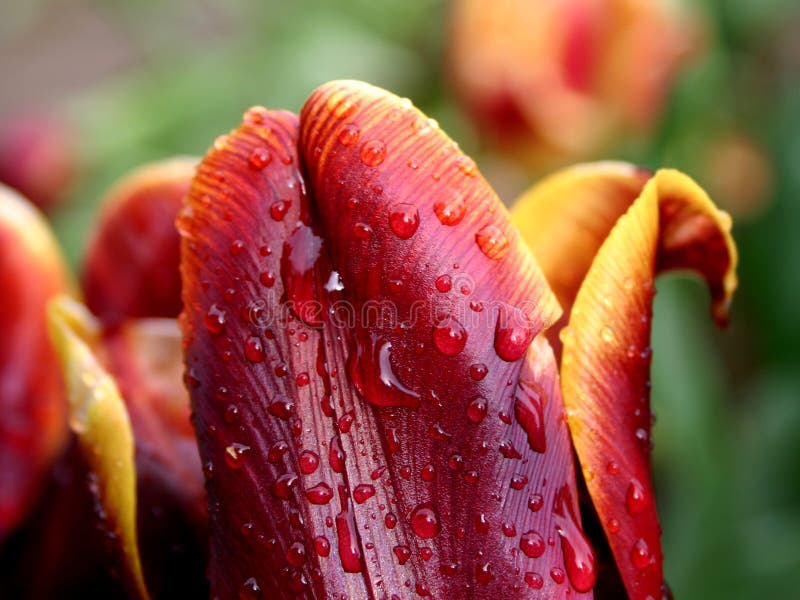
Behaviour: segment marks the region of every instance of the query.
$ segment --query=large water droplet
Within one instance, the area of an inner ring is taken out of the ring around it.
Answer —
[[[524,355],[533,339],[534,333],[533,326],[525,314],[518,308],[505,305],[500,307],[495,330],[494,347],[497,354],[503,361],[512,362],[518,360]]]
[[[286,240],[281,258],[281,276],[285,290],[285,301],[294,314],[304,322],[313,327],[318,327],[322,325],[321,318],[324,312],[319,302],[315,283],[314,268],[319,258],[322,245],[322,239],[314,233],[312,229],[301,223]]]
[[[485,417],[488,410],[488,402],[482,397],[478,396],[471,400],[467,407],[467,418],[474,423],[480,423]]]
[[[519,546],[525,555],[531,558],[537,558],[543,554],[546,548],[544,539],[542,537],[539,533],[533,530],[529,530],[523,534],[520,539]]]
[[[337,473],[343,473],[344,471],[345,454],[342,448],[338,436],[331,439],[329,446],[329,464],[333,471]]]
[[[542,453],[546,451],[545,427],[543,410],[544,406],[544,394],[540,387],[534,383],[520,378],[514,395],[515,399],[514,409],[516,418],[526,433],[530,448],[536,452]]]
[[[575,589],[580,592],[587,592],[593,587],[597,579],[597,570],[595,554],[588,540],[583,533],[574,516],[571,493],[566,485],[558,490],[555,502],[553,515],[557,532],[561,539],[561,544],[565,567],[570,581]]]
[[[410,516],[410,522],[411,528],[418,537],[425,539],[430,539],[438,535],[441,529],[438,514],[430,503],[424,503],[415,507]]]
[[[311,474],[316,470],[319,464],[319,457],[316,453],[309,450],[304,450],[299,457],[299,464],[301,473],[306,474]]]
[[[267,148],[263,147],[258,147],[253,149],[248,159],[250,167],[255,170],[263,170],[271,161],[271,155]]]
[[[398,203],[392,207],[389,213],[389,224],[393,232],[401,239],[408,239],[413,236],[419,227],[420,219],[417,207],[412,204],[404,203]]]
[[[369,498],[373,497],[375,493],[375,489],[373,485],[369,484],[360,484],[355,487],[353,491],[353,497],[357,504],[361,504],[368,500]]]
[[[233,443],[225,448],[225,459],[226,463],[230,468],[239,469],[243,466],[247,455],[251,449],[249,446],[239,443]]]
[[[324,557],[329,556],[331,547],[328,539],[324,536],[319,536],[314,539],[315,550],[319,556]]]
[[[437,217],[442,224],[448,226],[454,226],[462,221],[466,213],[466,204],[463,198],[459,195],[453,195],[447,198],[439,200],[434,203],[434,211]]]
[[[335,521],[338,540],[338,547],[340,558],[344,571],[350,573],[357,573],[361,571],[361,555],[355,521],[350,506],[345,486],[339,486],[339,493],[341,505],[341,510],[336,516]]]
[[[259,363],[264,361],[265,353],[260,338],[254,336],[249,338],[245,343],[244,352],[247,360],[253,363]]]
[[[454,356],[460,353],[463,349],[467,340],[467,332],[461,323],[453,316],[446,316],[435,324],[433,328],[433,338],[434,344],[439,351],[446,356]]]
[[[306,563],[306,550],[304,545],[300,542],[295,542],[291,544],[286,553],[286,561],[292,566],[296,568],[300,568]]]
[[[272,486],[270,490],[273,496],[282,500],[287,500],[291,499],[292,491],[297,484],[298,478],[295,473],[289,472],[278,477],[278,478]]]
[[[348,372],[351,380],[359,393],[369,402],[378,406],[401,406],[418,407],[420,395],[416,392],[404,385],[395,372],[392,363],[392,346],[390,342],[379,337],[373,333],[369,333],[368,342],[362,332],[358,333],[355,351],[348,356]]]
[[[321,482],[316,485],[307,489],[305,493],[307,498],[312,504],[321,505],[327,504],[333,497],[333,491],[328,484],[324,482]]]
[[[484,255],[493,260],[498,260],[504,257],[509,251],[509,242],[506,236],[501,229],[493,225],[489,225],[480,230],[476,235],[475,239],[478,246]]]

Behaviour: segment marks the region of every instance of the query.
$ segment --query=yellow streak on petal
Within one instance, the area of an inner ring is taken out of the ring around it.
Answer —
[[[68,393],[70,424],[78,439],[80,449],[91,471],[97,478],[97,495],[105,513],[106,527],[115,534],[121,551],[127,576],[139,599],[148,600],[149,596],[145,583],[138,549],[136,519],[136,476],[133,433],[127,411],[114,380],[101,366],[91,348],[99,335],[98,324],[83,306],[64,295],[51,300],[48,309],[48,320],[50,336],[59,356]]]

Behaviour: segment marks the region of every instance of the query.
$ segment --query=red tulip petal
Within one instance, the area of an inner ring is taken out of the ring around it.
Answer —
[[[253,108],[245,116],[243,124],[229,135],[219,138],[200,166],[179,225],[182,232],[182,265],[187,379],[195,413],[194,421],[207,480],[210,511],[210,560],[208,572],[213,595],[223,598],[291,598],[304,591],[311,597],[368,597],[362,566],[363,551],[354,520],[352,487],[339,462],[352,462],[356,453],[348,446],[346,460],[340,453],[339,431],[352,425],[352,413],[344,414],[353,399],[342,368],[325,362],[326,348],[318,325],[320,317],[305,300],[321,299],[321,239],[314,231],[297,153],[298,124],[296,115]],[[382,492],[367,503],[373,511],[377,502],[388,503]],[[298,314],[314,325],[303,323]]]
[[[378,458],[386,468],[396,501],[395,512],[413,550],[402,562],[414,568],[414,580],[435,597],[461,596],[470,588],[487,595],[510,594],[549,597],[558,589],[589,589],[593,583],[593,566],[565,570],[575,579],[565,579],[563,551],[540,555],[537,532],[547,545],[561,522],[568,537],[580,538],[569,444],[557,417],[561,409],[551,352],[541,339],[531,350],[536,374],[519,382],[522,357],[540,329],[558,316],[558,307],[537,267],[510,224],[506,210],[472,163],[451,140],[409,103],[376,88],[355,82],[332,82],[314,92],[301,113],[301,145],[333,265],[338,269],[354,329],[350,336],[350,378],[366,400],[360,408],[384,437]],[[546,494],[543,512],[534,516],[525,504],[535,494]],[[370,579],[386,579],[387,574],[377,567]],[[559,429],[542,436],[534,427]],[[525,572],[540,574],[536,577],[526,586]]]
[[[197,160],[192,158],[177,158],[145,166],[122,179],[109,194],[94,234],[87,247],[82,276],[82,284],[87,306],[107,323],[116,323],[127,317],[176,317],[180,311],[179,236],[174,223],[193,176]]]
[[[0,328],[3,332],[3,342],[0,346],[0,498],[0,544],[25,515],[35,501],[47,469],[64,442],[66,431],[66,406],[59,373],[51,367],[55,357],[46,336],[45,307],[49,298],[70,288],[68,272],[57,245],[44,220],[34,208],[11,190],[0,185],[0,273],[4,290],[0,300]]]
[[[599,248],[574,299],[568,326],[563,331],[562,384],[569,425],[588,488],[629,596],[634,599],[660,598],[663,581],[660,535],[650,468],[650,419],[649,400],[650,322],[652,314],[653,278],[656,272],[676,268],[692,269],[704,276],[712,292],[713,314],[718,322],[724,322],[736,283],[735,269],[737,256],[730,233],[730,221],[691,179],[675,171],[658,171],[604,240],[596,225],[609,222],[608,213],[601,213],[591,226],[585,224],[592,220],[594,206],[612,196],[608,191],[616,187],[616,174],[597,188],[600,194],[594,197],[580,183],[574,196],[565,193],[563,197],[589,201],[582,213],[569,200],[564,203],[565,217],[558,230],[566,230],[566,221],[581,219],[584,231],[596,231],[591,235],[567,237],[576,253],[564,255],[583,262],[595,243]],[[630,182],[620,188],[629,198]]]

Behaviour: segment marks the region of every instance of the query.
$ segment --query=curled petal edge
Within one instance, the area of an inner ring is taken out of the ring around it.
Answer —
[[[96,478],[93,490],[104,511],[105,525],[116,537],[126,576],[136,598],[146,600],[150,598],[145,582],[138,548],[136,522],[136,471],[134,459],[134,439],[127,410],[114,380],[99,363],[92,350],[92,346],[99,338],[99,325],[83,306],[66,296],[59,296],[50,301],[48,308],[48,323],[50,336],[60,360],[69,402],[69,423],[78,440],[79,448],[91,472]]]

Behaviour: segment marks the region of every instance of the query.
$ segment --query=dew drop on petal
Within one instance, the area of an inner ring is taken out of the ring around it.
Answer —
[[[467,332],[461,323],[452,316],[447,316],[436,323],[433,328],[433,342],[439,352],[446,356],[454,356],[460,353],[463,349],[467,340]]]
[[[464,200],[461,196],[452,196],[448,198],[439,200],[434,203],[434,211],[437,217],[442,224],[448,226],[454,226],[462,221],[466,213],[466,204]]]
[[[384,143],[379,140],[371,140],[363,145],[360,154],[361,162],[366,166],[371,167],[375,167],[379,165],[384,161],[386,154],[386,148]]]
[[[541,535],[537,531],[531,530],[524,533],[520,538],[519,546],[525,555],[531,558],[539,558],[544,552],[546,547],[545,542]]]
[[[424,503],[414,508],[410,516],[410,523],[412,531],[421,538],[426,539],[430,539],[436,536],[440,533],[441,528],[438,515],[430,503]]]
[[[493,260],[498,260],[504,257],[508,253],[510,246],[506,235],[497,227],[493,225],[489,225],[480,230],[475,237],[478,246],[484,255]]]
[[[419,213],[417,207],[412,204],[404,203],[398,203],[391,208],[389,215],[389,223],[390,227],[397,237],[404,239],[408,239],[412,237],[419,227],[420,221]]]
[[[645,569],[651,564],[652,560],[647,543],[642,539],[638,539],[634,544],[631,551],[631,555],[630,555],[632,564],[638,569]]]
[[[271,161],[271,155],[266,147],[258,147],[253,149],[248,159],[249,166],[255,170],[263,170]]]
[[[640,482],[636,479],[632,479],[627,490],[626,499],[626,507],[628,512],[632,517],[642,513],[646,508],[648,503],[646,493]]]
[[[353,497],[357,504],[361,504],[370,498],[374,496],[375,492],[374,486],[370,484],[360,484],[355,487],[353,491]]]
[[[309,488],[305,492],[306,497],[312,504],[321,505],[327,504],[333,497],[333,492],[329,485],[325,482],[321,482]]]
[[[340,144],[344,146],[350,146],[356,143],[360,135],[360,129],[354,124],[350,123],[343,126],[339,133],[337,138]]]

